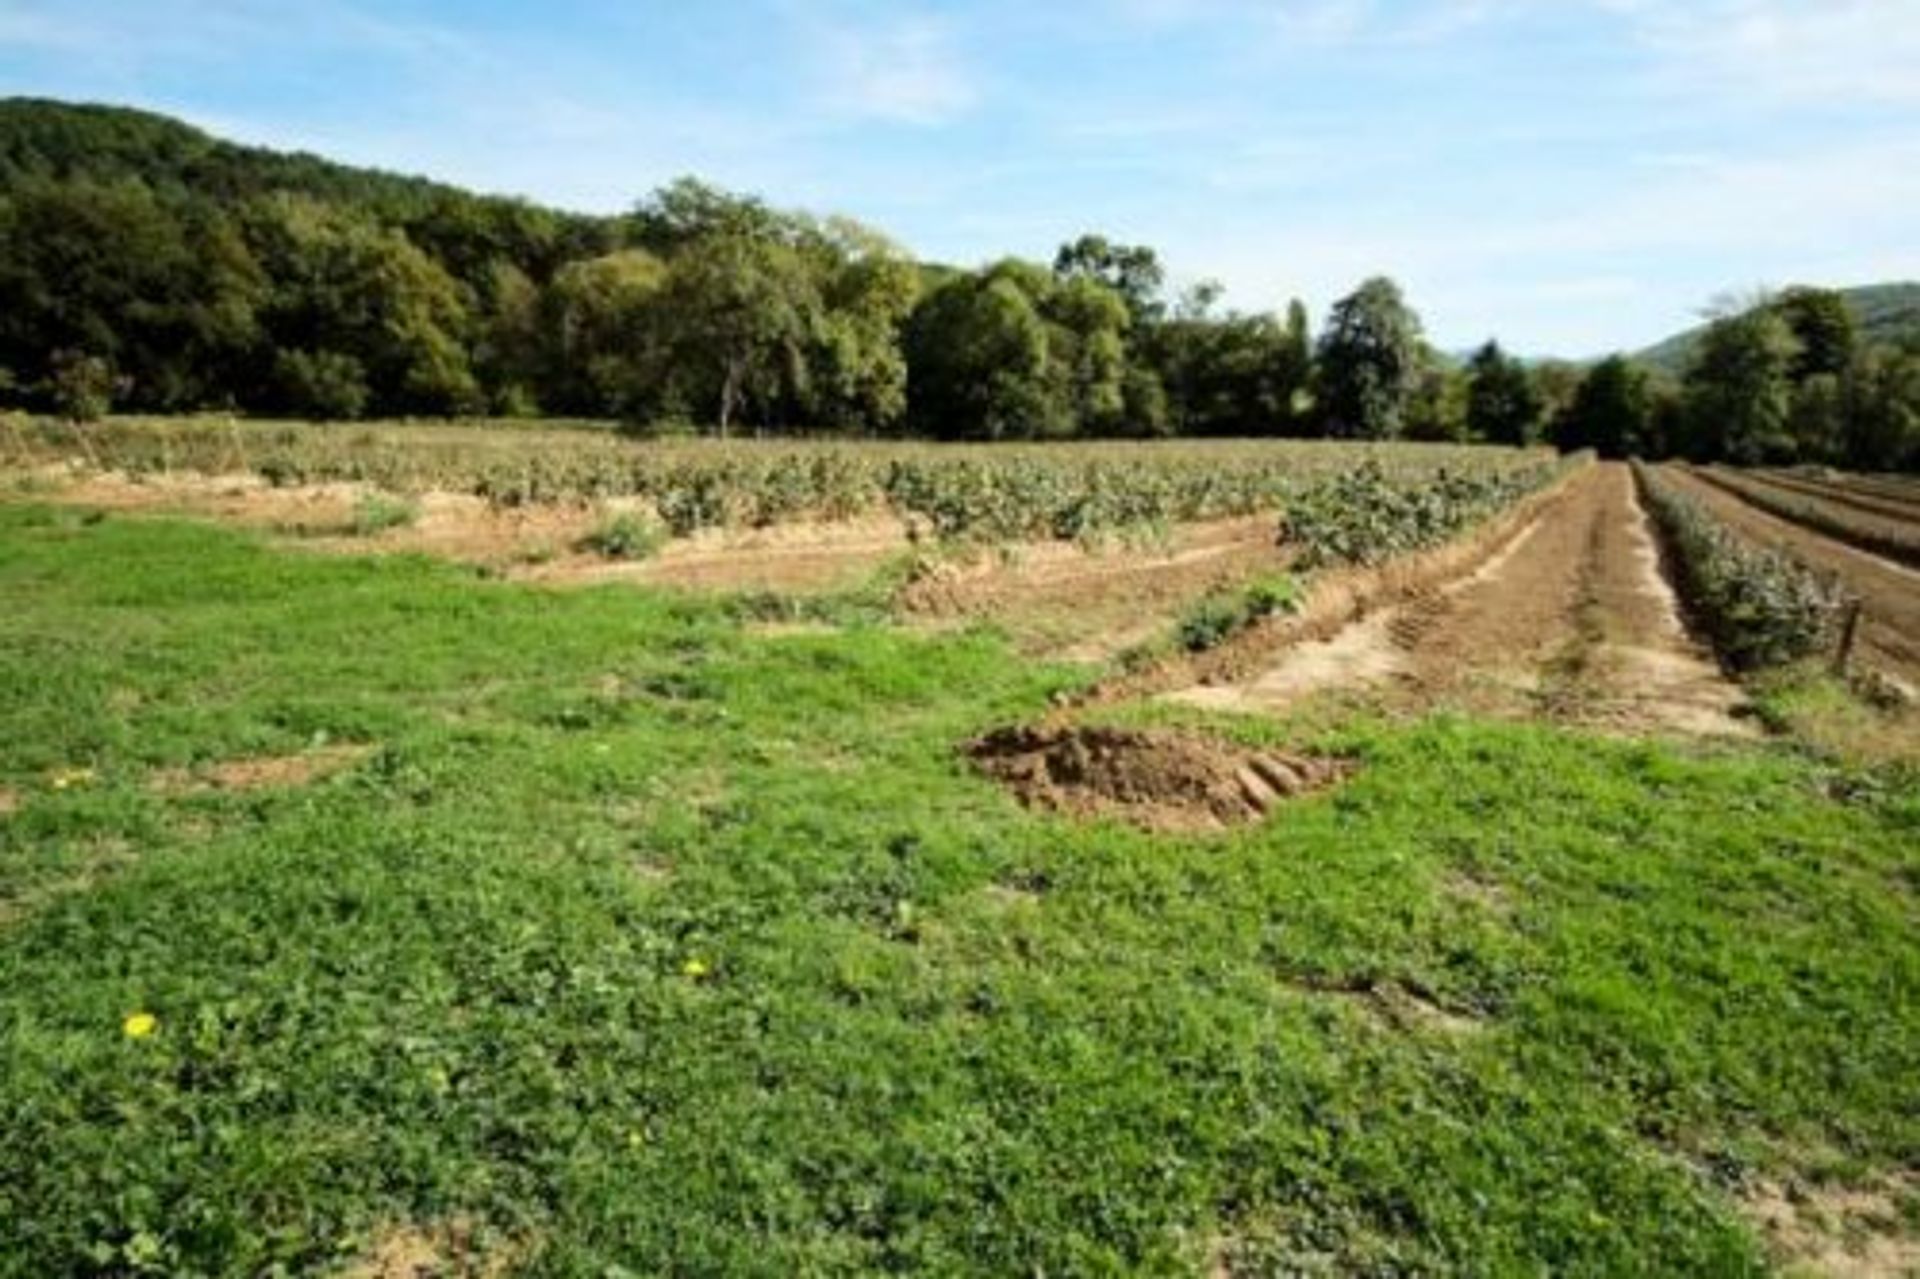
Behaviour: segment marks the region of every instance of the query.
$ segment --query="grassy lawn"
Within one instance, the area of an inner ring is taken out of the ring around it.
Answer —
[[[974,732],[1035,716],[1076,675],[1019,661],[994,634],[756,633],[716,604],[619,589],[547,594],[432,562],[291,555],[207,526],[0,506],[0,954],[0,1274],[254,1274],[348,1267],[396,1230],[435,1233],[536,1275],[1193,1272],[1221,1262],[1245,1270],[1744,1273],[1766,1267],[1741,1192],[1784,1176],[1850,1185],[1920,1162],[1920,796],[1889,775],[1845,773],[1791,748],[1644,744],[1454,718],[1341,724],[1313,743],[1364,761],[1351,784],[1230,835],[1169,837],[1027,813],[966,769],[953,748]],[[289,756],[351,742],[368,753],[311,784],[228,790],[153,783],[218,761]]]

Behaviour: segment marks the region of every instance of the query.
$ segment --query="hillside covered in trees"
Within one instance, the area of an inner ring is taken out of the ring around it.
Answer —
[[[1556,442],[1606,451],[1898,468],[1920,461],[1920,353],[1857,321],[1836,293],[1796,289],[1697,334],[1679,379],[1620,357],[1593,367],[1521,364],[1491,342],[1459,366],[1427,344],[1417,316],[1390,279],[1367,280],[1333,307],[1316,342],[1300,302],[1277,314],[1222,310],[1217,285],[1171,297],[1155,251],[1083,235],[1045,264],[1008,258],[970,271],[919,263],[880,232],[849,219],[794,213],[683,178],[616,216],[583,216],[434,183],[224,142],[174,120],[133,110],[16,99],[0,101],[0,403],[88,417],[108,410],[172,412],[212,409],[327,419],[399,415],[561,415],[615,418],[641,429],[834,433],[980,439],[1182,435],[1273,435]]]

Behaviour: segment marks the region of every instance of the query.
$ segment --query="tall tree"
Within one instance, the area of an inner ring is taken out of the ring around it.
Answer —
[[[1563,451],[1593,449],[1606,458],[1621,458],[1654,452],[1649,446],[1656,404],[1647,372],[1625,356],[1615,354],[1590,368],[1569,403],[1555,423],[1555,441]]]
[[[817,338],[823,310],[817,284],[798,251],[779,240],[728,230],[705,235],[681,248],[670,261],[665,303],[671,318],[675,385],[688,387],[690,401],[711,405],[719,433],[724,437],[743,413],[757,413],[761,425],[768,425],[776,406],[805,398],[810,390],[808,351]]]
[[[976,274],[955,277],[929,294],[917,309],[906,331],[913,420],[923,432],[947,438],[999,439],[1041,437],[1065,433],[1072,424],[1056,380],[1049,327],[1031,294],[1032,280],[1025,271],[1004,264]]]
[[[1793,370],[1801,349],[1786,321],[1771,308],[1758,307],[1715,319],[1704,332],[1683,382],[1690,447],[1699,456],[1744,464],[1793,460],[1796,445],[1791,430]]]
[[[1798,344],[1798,352],[1792,364],[1791,376],[1797,382],[1822,374],[1838,377],[1845,372],[1855,352],[1857,335],[1854,319],[1843,295],[1835,290],[1796,285],[1783,291],[1772,301],[1771,308],[1784,322]]]
[[[1165,308],[1160,296],[1165,280],[1165,272],[1151,247],[1117,244],[1098,234],[1087,234],[1060,248],[1054,260],[1054,273],[1063,280],[1088,278],[1106,286],[1122,297],[1136,327],[1151,324],[1162,317]]]
[[[1421,325],[1416,314],[1405,302],[1399,288],[1390,278],[1374,277],[1334,305],[1318,348],[1319,372],[1318,403],[1328,434],[1340,438],[1387,439],[1397,436],[1420,376]]]
[[[1470,435],[1489,442],[1519,446],[1533,443],[1537,435],[1542,407],[1526,365],[1504,353],[1496,341],[1490,340],[1468,361],[1466,421]]]

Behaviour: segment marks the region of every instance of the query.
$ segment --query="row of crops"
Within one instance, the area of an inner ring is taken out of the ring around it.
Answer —
[[[1823,652],[1832,644],[1848,602],[1834,584],[1824,580],[1795,559],[1744,540],[1699,503],[1660,478],[1654,470],[1635,461],[1634,469],[1642,494],[1669,547],[1678,583],[1696,620],[1729,668],[1745,671],[1780,665]]]
[[[1695,469],[1694,474],[1766,512],[1873,553],[1913,567],[1920,567],[1920,508],[1911,517],[1851,508],[1840,499],[1787,488],[1786,484],[1718,467]]]
[[[440,491],[476,495],[502,507],[629,498],[649,502],[672,534],[876,515],[897,515],[940,540],[1086,540],[1125,530],[1338,504],[1346,477],[1358,473],[1357,501],[1393,494],[1381,528],[1402,531],[1411,517],[1417,539],[1485,513],[1489,504],[1537,484],[1552,469],[1547,452],[1448,445],[1398,444],[1387,446],[1316,441],[1123,442],[1017,446],[942,446],[906,443],[629,442],[602,432],[395,426],[356,428],[211,420],[117,419],[90,428],[16,417],[0,431],[0,464],[19,467],[74,460],[137,477],[165,473],[254,474],[280,486],[348,481],[400,492]],[[1373,533],[1354,528],[1339,539],[1374,545]]]

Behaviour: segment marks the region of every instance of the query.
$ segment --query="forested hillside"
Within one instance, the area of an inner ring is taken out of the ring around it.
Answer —
[[[1854,287],[1836,290],[1851,315],[1859,339],[1870,344],[1896,344],[1920,341],[1920,282],[1903,282]],[[1637,360],[1677,377],[1684,373],[1696,355],[1709,325],[1703,324],[1674,335],[1638,353]]]
[[[1853,297],[1805,288],[1689,336],[1683,387],[1634,361],[1525,367],[1491,341],[1463,364],[1437,353],[1393,281],[1369,279],[1334,305],[1316,342],[1300,302],[1272,314],[1224,310],[1212,283],[1170,297],[1156,251],[1086,234],[1043,263],[1009,258],[968,271],[918,262],[881,232],[844,217],[790,212],[683,177],[617,216],[587,216],[299,155],[233,145],[167,118],[128,109],[0,99],[0,402],[85,419],[108,411],[173,412],[212,409],[324,419],[404,415],[565,415],[617,419],[637,429],[1018,439],[1185,434],[1560,443],[1607,452],[1901,467],[1920,459],[1920,354],[1885,340],[1913,314],[1912,291]]]

